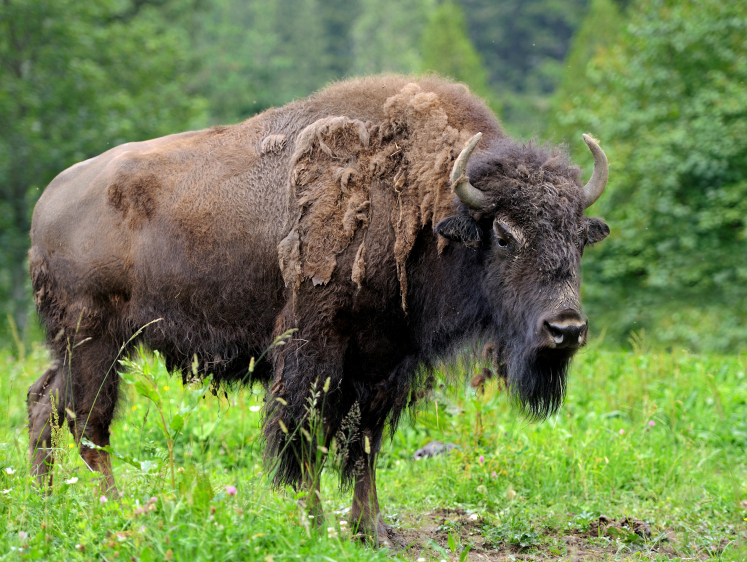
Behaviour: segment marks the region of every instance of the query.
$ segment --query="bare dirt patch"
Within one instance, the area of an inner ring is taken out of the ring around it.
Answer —
[[[656,558],[679,558],[675,549],[674,534],[670,532],[658,533],[652,540],[652,532],[648,523],[631,517],[613,519],[603,516],[591,523],[588,530],[573,529],[561,530],[545,528],[533,529],[529,522],[525,527],[513,528],[488,521],[482,517],[458,509],[438,509],[425,515],[406,519],[395,533],[401,548],[400,555],[415,559],[422,557],[432,560],[459,560],[462,552],[469,547],[466,561],[561,561],[575,562],[603,560],[625,560],[633,557],[637,560],[650,560]],[[706,558],[687,558],[693,560],[701,560]]]

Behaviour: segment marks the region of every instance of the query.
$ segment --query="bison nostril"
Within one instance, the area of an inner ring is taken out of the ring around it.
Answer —
[[[557,326],[545,321],[545,328],[550,334],[554,341],[556,345],[562,344],[564,339],[564,335],[562,329]]]
[[[584,343],[588,325],[585,318],[577,314],[562,314],[543,321],[543,327],[546,333],[552,340],[549,347],[562,348],[573,348],[581,346]]]

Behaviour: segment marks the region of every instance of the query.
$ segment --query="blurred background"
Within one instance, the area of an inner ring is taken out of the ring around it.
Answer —
[[[580,135],[589,131],[599,139],[611,162],[610,183],[604,197],[587,212],[608,219],[613,235],[584,255],[584,303],[594,333],[607,347],[685,348],[695,352],[733,353],[747,348],[747,2],[713,0],[143,0],[4,0],[0,5],[0,346],[19,346],[43,338],[31,301],[26,257],[32,207],[48,182],[64,168],[119,144],[212,125],[236,123],[264,110],[307,95],[336,79],[380,72],[416,73],[434,71],[466,83],[492,107],[510,134],[528,141],[566,143],[589,177],[592,161]]]

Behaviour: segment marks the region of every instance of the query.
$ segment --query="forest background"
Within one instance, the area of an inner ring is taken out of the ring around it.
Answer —
[[[279,0],[1,0],[0,11],[0,346],[42,338],[30,296],[26,256],[32,207],[48,182],[65,168],[119,144],[212,125],[236,123],[264,110],[307,95],[336,79],[380,72],[416,73],[434,71],[466,83],[494,109],[509,133],[530,142],[565,142],[588,177],[592,162],[580,135],[588,131],[600,139],[611,163],[609,188],[588,213],[608,219],[613,235],[584,256],[584,303],[595,333],[609,346],[646,345],[695,351],[734,352],[747,350],[747,3],[713,0]]]

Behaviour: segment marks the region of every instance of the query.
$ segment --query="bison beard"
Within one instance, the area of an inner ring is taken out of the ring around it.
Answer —
[[[585,187],[563,148],[518,143],[507,137],[489,109],[463,86],[434,77],[385,76],[338,83],[309,98],[258,115],[240,124],[123,145],[62,172],[44,191],[34,211],[29,258],[35,302],[46,327],[53,363],[28,392],[30,454],[33,474],[42,485],[51,483],[52,448],[49,420],[66,418],[88,466],[104,473],[103,490],[117,494],[106,448],[119,394],[116,360],[139,343],[162,353],[168,369],[190,380],[195,357],[199,376],[212,372],[217,385],[262,384],[266,390],[263,426],[267,462],[274,471],[274,483],[306,488],[308,508],[320,515],[319,475],[334,441],[344,486],[354,485],[351,523],[378,543],[391,545],[389,531],[379,514],[374,467],[387,423],[393,432],[403,412],[430,390],[434,366],[477,342],[490,340],[513,397],[528,416],[539,419],[556,411],[562,402],[570,359],[586,338],[587,323],[580,312],[578,275],[583,247],[601,240],[610,232],[603,220],[584,217],[584,210],[600,196],[607,179],[606,157],[593,138],[583,137],[595,157],[594,173]],[[250,371],[250,360],[271,347]],[[270,345],[293,330],[285,345]]]
[[[571,362],[571,356],[564,353],[539,352],[535,350],[524,350],[508,351],[508,364],[515,367],[509,370],[509,389],[517,405],[532,419],[539,420],[553,414],[560,408],[565,394],[567,373]]]

